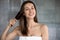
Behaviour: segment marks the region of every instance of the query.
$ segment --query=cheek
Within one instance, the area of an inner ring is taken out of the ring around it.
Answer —
[[[36,11],[34,9],[34,13],[36,16]]]
[[[24,14],[26,16],[28,16],[29,11],[25,11]]]

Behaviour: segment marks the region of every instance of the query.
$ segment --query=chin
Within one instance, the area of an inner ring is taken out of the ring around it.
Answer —
[[[30,19],[34,19],[34,16],[29,16],[28,18]]]

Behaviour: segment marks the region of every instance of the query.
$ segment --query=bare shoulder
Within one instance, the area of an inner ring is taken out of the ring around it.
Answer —
[[[14,33],[18,34],[20,28],[19,27],[18,25],[17,27],[15,27],[13,31]]]
[[[43,39],[44,40],[48,40],[48,26],[44,24],[40,24],[41,35]]]
[[[40,29],[42,33],[48,33],[48,26],[44,24],[40,24]]]
[[[48,30],[48,26],[46,24],[42,24],[38,23],[39,26],[41,30]]]
[[[17,35],[18,37],[18,29],[20,28],[17,27],[15,28],[14,29],[14,30],[8,34],[6,39],[9,40],[14,39]]]
[[[48,26],[44,24],[41,24],[41,29],[48,29]]]
[[[21,36],[22,35],[21,31],[20,26],[16,26],[18,27],[14,28],[14,32],[16,32],[18,36]]]

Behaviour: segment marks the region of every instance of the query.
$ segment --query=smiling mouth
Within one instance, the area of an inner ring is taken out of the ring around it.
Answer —
[[[30,13],[29,16],[33,16],[34,14],[35,13]]]

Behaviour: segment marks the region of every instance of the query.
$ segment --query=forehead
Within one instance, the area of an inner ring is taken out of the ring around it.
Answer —
[[[27,5],[26,3],[24,7],[33,7],[35,6],[31,3],[27,3]]]

